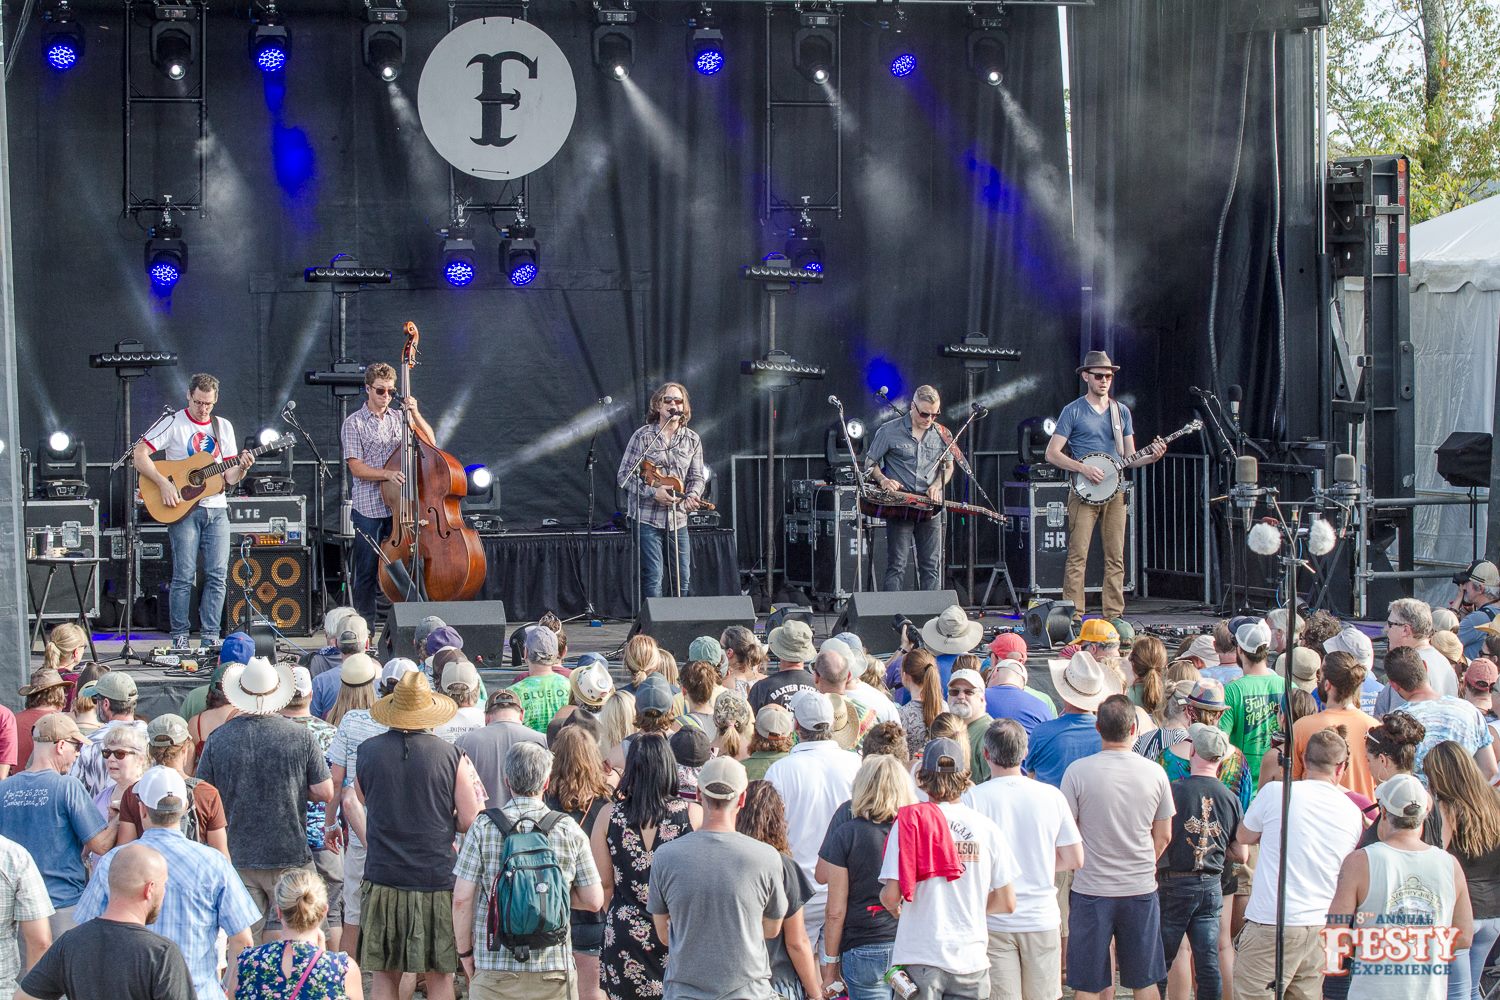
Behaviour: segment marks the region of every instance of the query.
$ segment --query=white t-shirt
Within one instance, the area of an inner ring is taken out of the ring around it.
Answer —
[[[1457,674],[1451,662],[1434,647],[1427,645],[1416,649],[1427,669],[1429,684],[1439,694],[1458,698]]]
[[[204,452],[213,453],[217,462],[235,457],[238,453],[232,425],[223,418],[211,417],[207,423],[197,423],[184,408],[174,413],[170,420],[153,427],[146,443],[149,450],[164,452],[166,460],[177,461]],[[227,497],[221,492],[201,501],[199,505],[204,508],[227,508]],[[220,440],[215,436],[221,433],[224,439]]]
[[[1061,922],[1054,881],[1057,848],[1081,843],[1081,836],[1061,790],[1042,782],[1020,776],[994,777],[964,793],[963,803],[994,822],[1014,854],[1019,868],[1015,883],[1016,909],[1012,914],[988,915],[989,931],[1019,933],[1056,930]]]
[[[964,864],[964,874],[952,882],[939,876],[917,883],[912,901],[903,905],[891,958],[892,963],[929,965],[960,976],[988,968],[986,921],[986,909],[989,892],[1016,881],[1019,867],[999,828],[984,815],[960,803],[940,803],[960,859]],[[880,874],[881,881],[899,881],[899,832],[894,826],[887,842]]]
[[[788,828],[788,840],[791,853],[810,881],[814,881],[816,898],[826,897],[827,887],[815,883],[814,876],[819,850],[826,835],[829,823],[839,806],[851,799],[853,782],[862,761],[856,753],[842,749],[833,739],[800,743],[766,770],[765,777],[776,789],[784,802]]]
[[[1292,852],[1286,880],[1286,919],[1288,926],[1320,926],[1325,924],[1343,860],[1355,849],[1363,829],[1362,816],[1343,788],[1320,779],[1306,779],[1293,782],[1289,842]],[[1282,783],[1274,780],[1261,788],[1241,821],[1244,828],[1261,833],[1259,860],[1255,868],[1251,894],[1246,910],[1246,920],[1274,926],[1279,872]]]
[[[853,701],[865,710],[874,712],[877,723],[899,722],[899,710],[887,695],[862,681],[858,681],[855,685],[845,690],[845,697]]]

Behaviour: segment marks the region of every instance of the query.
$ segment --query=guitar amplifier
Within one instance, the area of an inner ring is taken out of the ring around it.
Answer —
[[[250,536],[253,545],[301,545],[307,538],[306,501],[303,495],[288,496],[230,496],[227,511],[230,526],[232,546],[238,547],[244,536]],[[152,521],[143,506],[138,506],[141,535],[154,541],[167,534],[168,526]]]
[[[29,499],[24,502],[23,521],[26,553],[39,550],[49,535],[55,547],[94,556],[100,555],[99,501],[86,499]],[[41,616],[44,620],[76,619],[80,610],[66,568],[57,570]],[[92,587],[84,593],[85,610],[91,618],[99,615],[101,567],[94,575]],[[49,572],[47,566],[27,565],[28,584],[39,597]],[[78,567],[77,572],[81,584],[89,567]]]
[[[1004,513],[1011,519],[1006,536],[1006,564],[1017,592],[1028,596],[1061,595],[1069,540],[1069,529],[1067,512],[1071,488],[1067,482],[1033,482],[1005,482],[1003,490]],[[1132,594],[1136,589],[1137,563],[1134,494],[1131,490],[1127,499],[1124,591]],[[1085,592],[1096,594],[1102,590],[1103,570],[1102,546],[1096,529],[1085,572]]]

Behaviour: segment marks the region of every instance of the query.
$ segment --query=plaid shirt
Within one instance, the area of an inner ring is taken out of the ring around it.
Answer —
[[[54,912],[47,890],[37,867],[27,850],[14,842],[0,836],[0,996],[9,997],[15,992],[21,967],[17,943],[18,923],[50,917]]]
[[[376,417],[367,406],[362,406],[346,418],[341,429],[341,441],[344,460],[358,459],[374,469],[382,468],[401,443],[404,423],[404,411],[388,409],[382,417]],[[379,518],[390,516],[391,512],[380,494],[380,482],[353,477],[350,496],[355,510],[366,517]]]
[[[667,507],[653,500],[653,491],[639,475],[638,464],[643,458],[652,461],[662,473],[682,479],[685,494],[701,498],[706,481],[701,440],[695,432],[687,428],[678,428],[669,444],[660,438],[659,425],[646,424],[636,430],[629,441],[618,470],[617,485],[626,489],[630,497],[630,515],[649,525],[665,530],[674,530],[687,526],[687,515],[684,506]]]
[[[498,828],[482,813],[467,833],[454,870],[455,877],[476,884],[473,936],[475,970],[519,972],[550,972],[567,970],[571,964],[571,938],[557,946],[533,951],[529,962],[519,962],[508,949],[487,950],[487,912],[494,880],[499,871],[503,849],[503,839]],[[566,816],[552,827],[548,837],[564,879],[571,886],[588,887],[600,882],[587,838],[572,817]],[[538,820],[548,811],[542,800],[534,797],[516,797],[501,808],[502,814],[514,823],[522,819]]]
[[[138,840],[158,851],[166,861],[169,874],[158,920],[146,927],[176,943],[185,959],[198,1000],[224,1000],[225,995],[218,976],[217,934],[221,930],[230,936],[246,930],[262,916],[229,860],[215,849],[187,840],[178,829],[147,828]],[[108,904],[108,872],[113,859],[122,848],[117,847],[102,857],[75,911],[74,920],[79,924],[102,915]]]

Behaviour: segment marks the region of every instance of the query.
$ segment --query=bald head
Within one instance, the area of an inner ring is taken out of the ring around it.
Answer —
[[[111,860],[108,879],[109,903],[104,916],[109,919],[144,923],[152,923],[159,911],[168,874],[166,861],[158,851],[138,841],[120,849]]]

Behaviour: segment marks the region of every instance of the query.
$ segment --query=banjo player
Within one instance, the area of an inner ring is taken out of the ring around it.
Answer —
[[[1073,621],[1080,621],[1085,609],[1085,572],[1095,527],[1099,527],[1103,548],[1104,568],[1101,597],[1103,617],[1110,620],[1124,615],[1124,553],[1127,525],[1127,500],[1122,471],[1109,472],[1103,462],[1086,464],[1079,460],[1098,452],[1108,456],[1120,469],[1145,466],[1160,460],[1166,453],[1166,443],[1159,437],[1136,455],[1133,425],[1130,409],[1109,396],[1118,368],[1104,351],[1089,351],[1076,371],[1083,377],[1086,392],[1063,408],[1046,449],[1046,462],[1073,475],[1077,485],[1068,498],[1069,543],[1063,582],[1063,597],[1074,604]],[[1113,475],[1115,483],[1114,492],[1101,502],[1084,500],[1079,490],[1106,483]]]

